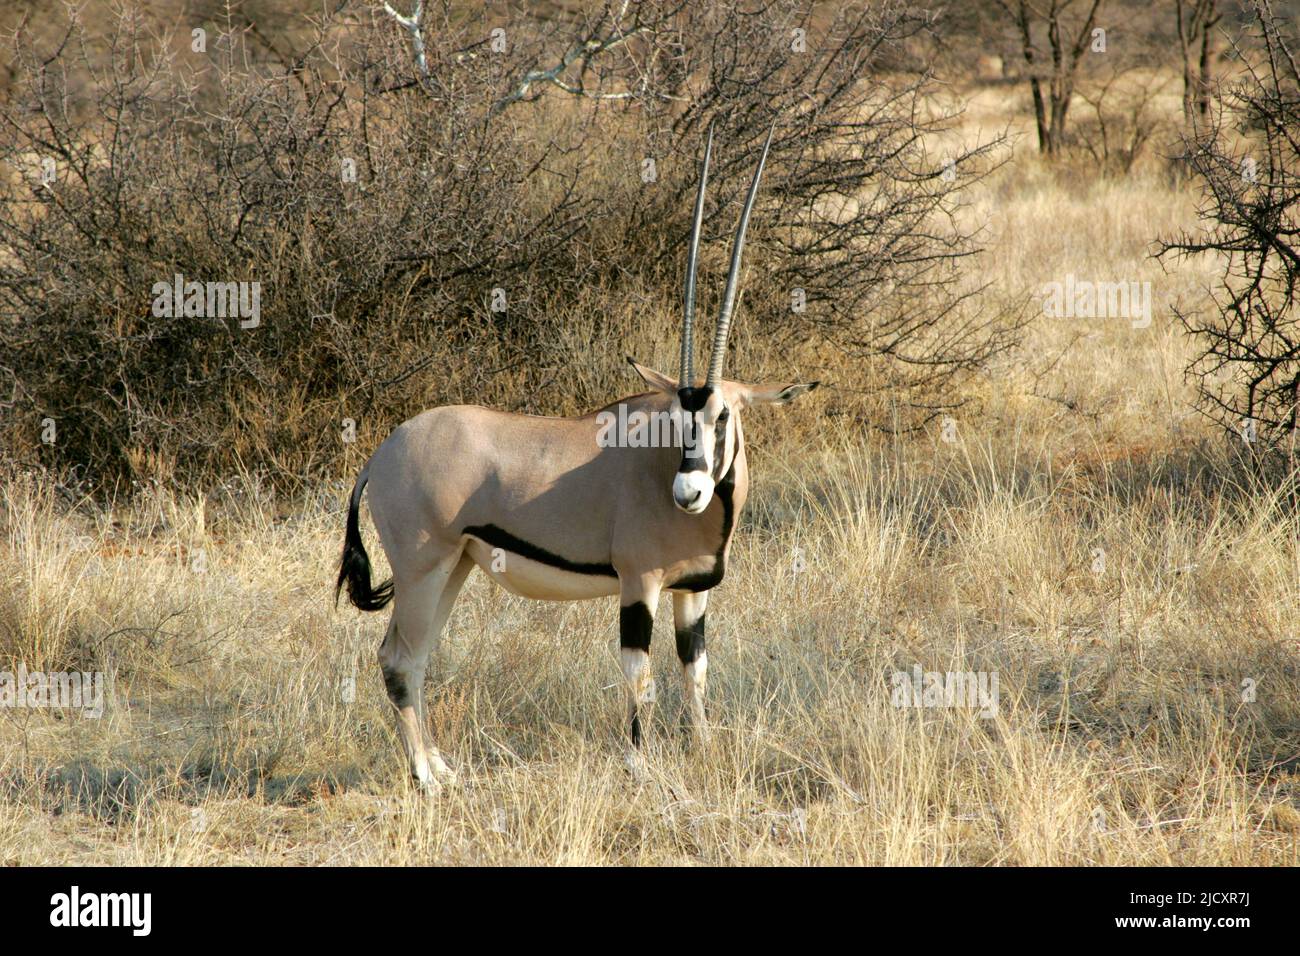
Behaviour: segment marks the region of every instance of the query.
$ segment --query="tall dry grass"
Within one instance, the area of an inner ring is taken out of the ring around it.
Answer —
[[[686,745],[667,608],[662,608],[653,653],[661,687],[644,778],[630,778],[623,764],[622,688],[611,603],[527,603],[472,577],[452,619],[429,692],[434,736],[460,769],[463,784],[430,801],[408,788],[373,656],[382,621],[330,607],[329,590],[343,516],[338,501],[282,508],[249,489],[245,503],[208,516],[194,501],[154,500],[112,523],[66,512],[47,488],[9,482],[5,550],[19,580],[2,608],[6,649],[35,667],[105,669],[114,689],[102,720],[48,711],[0,712],[0,860],[12,863],[411,863],[1296,864],[1300,827],[1300,673],[1296,672],[1300,527],[1262,491],[1213,484],[1186,461],[1133,470],[1055,465],[1044,441],[1005,446],[981,438],[878,448],[841,433],[812,456],[767,455],[728,578],[710,608],[711,712],[719,733],[706,752]],[[888,676],[918,664],[927,670],[997,672],[1001,703],[990,720],[969,709],[896,709]],[[1253,702],[1242,702],[1244,679],[1258,688]]]

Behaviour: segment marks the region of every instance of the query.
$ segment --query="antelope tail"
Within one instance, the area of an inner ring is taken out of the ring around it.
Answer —
[[[361,538],[358,515],[361,497],[368,479],[367,469],[363,468],[352,491],[346,523],[345,540],[335,592],[335,607],[345,583],[350,602],[359,609],[365,611],[379,611],[393,599],[393,583],[391,579],[375,587],[371,586],[371,564]]]

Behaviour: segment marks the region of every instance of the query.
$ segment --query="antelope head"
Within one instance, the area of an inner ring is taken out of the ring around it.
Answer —
[[[775,127],[769,131],[742,210],[736,232],[705,382],[697,384],[693,369],[693,328],[698,250],[714,127],[710,122],[695,205],[687,262],[679,376],[675,379],[628,359],[647,385],[672,397],[670,413],[683,456],[673,481],[672,496],[676,507],[688,514],[701,514],[711,502],[715,487],[729,471],[744,443],[739,413],[748,406],[758,404],[783,404],[816,387],[818,382],[747,384],[722,378],[728,336],[735,307],[745,235]]]

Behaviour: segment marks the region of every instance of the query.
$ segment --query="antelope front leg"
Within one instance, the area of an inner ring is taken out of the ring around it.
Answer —
[[[620,632],[620,658],[628,694],[630,729],[632,744],[639,749],[643,738],[643,728],[648,721],[655,698],[655,689],[649,654],[654,617],[660,592],[660,585],[657,579],[624,580],[621,589]]]
[[[677,652],[682,665],[684,702],[696,741],[701,744],[708,743],[709,733],[704,706],[707,678],[707,657],[705,647],[705,617],[708,591],[696,592],[678,592],[673,594],[674,620]]]

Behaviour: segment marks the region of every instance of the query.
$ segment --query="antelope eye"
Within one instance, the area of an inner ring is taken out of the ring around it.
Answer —
[[[730,412],[729,408],[724,407],[724,408],[718,416],[717,421],[720,424],[725,422],[729,419]]]

